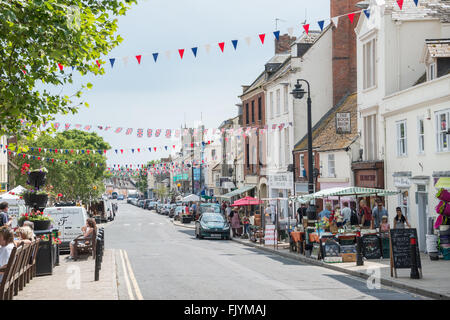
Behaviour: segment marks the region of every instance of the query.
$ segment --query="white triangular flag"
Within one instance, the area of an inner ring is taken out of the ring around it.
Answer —
[[[209,54],[211,47],[211,45],[210,44],[206,44],[205,47],[206,52]]]
[[[289,36],[292,36],[294,29],[295,28],[291,27],[287,29],[288,31]]]
[[[165,54],[167,59],[170,60],[170,51],[166,51]]]
[[[76,153],[79,154],[79,150],[76,150]]]
[[[245,40],[248,46],[250,46],[251,42],[251,37],[246,37]]]
[[[127,66],[128,62],[128,56],[126,56],[122,58],[124,65]]]
[[[48,150],[44,148],[44,152],[46,153],[47,151]]]
[[[332,17],[331,20],[334,25],[337,29],[338,26],[338,23],[339,17]]]

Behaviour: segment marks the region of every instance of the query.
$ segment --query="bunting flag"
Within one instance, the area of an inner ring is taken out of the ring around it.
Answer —
[[[159,53],[154,53],[153,54],[152,53],[153,57],[155,64],[157,62],[158,54]]]
[[[331,19],[332,23],[334,24],[335,28],[338,28],[339,17],[334,17],[332,18]]]
[[[222,42],[218,43],[218,44],[222,52],[224,52],[224,48],[225,44],[224,42]]]
[[[59,129],[60,125],[60,123],[54,123],[54,127],[57,131]]]
[[[65,125],[65,129],[66,131],[69,130],[69,129],[71,125],[72,124],[66,123]]]
[[[140,64],[142,55],[136,55],[136,58],[138,62],[138,64]]]
[[[323,31],[324,24],[324,20],[320,20],[322,21],[318,21],[318,25],[319,25],[321,31]]]
[[[248,46],[250,46],[251,42],[251,37],[246,37],[245,40]]]
[[[206,52],[209,54],[211,46],[210,44],[206,44],[205,47]]]
[[[279,40],[280,31],[274,31],[273,33],[277,41],[278,40]]]
[[[180,135],[180,130],[176,129],[178,130],[175,130],[175,137],[177,137],[177,139]]]
[[[292,27],[291,27],[287,29],[288,31],[288,33],[291,37],[294,31],[294,28]]]
[[[171,136],[171,129],[166,129],[166,135],[165,133],[166,138],[170,138]]]
[[[417,6],[418,4],[418,0],[414,0],[415,5]]]
[[[132,133],[133,129],[132,128],[128,128],[126,131],[126,135],[130,135]]]
[[[193,53],[195,58],[197,55],[197,50],[198,48],[197,47],[194,47],[192,48],[191,49]]]
[[[235,50],[237,49],[238,40],[232,40],[232,43]]]
[[[101,68],[101,65],[99,61],[97,60],[96,59],[96,63],[99,69]]]
[[[112,69],[113,67],[115,62],[115,58],[111,58],[109,59],[111,66]]]
[[[127,66],[128,64],[128,56],[126,56],[122,58],[124,65]]]
[[[264,44],[265,36],[265,34],[259,34],[259,38],[260,38],[262,44]]]
[[[367,18],[368,20],[370,17],[370,10],[368,9],[364,10],[363,11]]]
[[[61,72],[62,70],[63,72],[63,65],[59,63],[58,62],[58,66]]]
[[[186,50],[182,49],[180,49],[178,50],[180,57],[180,59],[183,59],[184,51]]]
[[[309,29],[309,24],[305,24],[304,26],[303,24],[303,29],[304,29],[307,35],[308,35]]]
[[[167,59],[170,60],[170,51],[166,51],[165,54]]]
[[[161,133],[161,129],[157,129],[155,132],[155,137],[159,137],[160,133]]]
[[[143,136],[143,129],[139,128],[141,129],[137,129],[137,137],[142,138]]]
[[[355,15],[355,13],[350,13],[349,15],[348,13],[348,17],[349,19],[351,24],[353,24],[354,19]]]
[[[400,9],[401,10],[402,10],[403,2],[403,0],[397,0],[397,3]]]
[[[148,138],[152,137],[152,134],[153,130],[152,129],[148,129],[147,132],[147,137],[150,137]]]
[[[92,126],[90,125],[86,125],[84,129],[87,131],[89,131],[90,130]]]
[[[116,133],[120,133],[122,130],[122,128],[120,127],[116,129],[115,132]]]

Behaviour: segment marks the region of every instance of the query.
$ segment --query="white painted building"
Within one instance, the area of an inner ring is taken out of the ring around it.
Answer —
[[[424,48],[427,39],[450,38],[450,24],[440,21],[448,18],[443,3],[435,0],[421,0],[416,8],[414,2],[405,2],[401,11],[395,1],[387,0],[385,6],[377,6],[372,2],[370,19],[360,19],[356,31],[357,35],[358,85],[358,128],[361,135],[361,144],[363,152],[363,163],[383,163],[385,188],[397,189],[402,192],[398,197],[387,197],[387,207],[390,215],[389,220],[392,226],[396,207],[400,206],[414,228],[418,229],[420,249],[425,249],[425,236],[427,229],[427,218],[434,215],[434,179],[441,175],[449,174],[450,152],[443,139],[444,135],[438,129],[440,120],[444,119],[447,127],[450,107],[449,101],[450,85],[450,77],[446,76],[419,84],[424,78],[425,69]]]

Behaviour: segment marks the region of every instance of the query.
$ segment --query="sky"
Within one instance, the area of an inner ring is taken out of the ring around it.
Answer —
[[[165,137],[147,138],[146,128],[158,129],[177,128],[185,124],[189,127],[203,123],[206,128],[217,128],[224,120],[236,116],[238,109],[235,105],[240,102],[241,86],[251,84],[263,70],[265,63],[274,55],[274,40],[273,31],[279,30],[282,35],[292,26],[297,37],[303,32],[302,24],[306,21],[311,24],[310,30],[318,29],[317,21],[329,18],[329,0],[308,1],[304,0],[261,0],[255,1],[230,0],[226,1],[210,0],[185,0],[181,1],[159,0],[140,0],[128,11],[126,16],[120,17],[118,33],[125,40],[106,57],[105,74],[100,76],[75,77],[75,84],[91,82],[94,87],[83,94],[84,100],[90,104],[89,108],[82,107],[76,115],[57,115],[55,122],[66,123],[100,126],[135,128],[132,135],[95,130],[112,146],[112,152],[108,153],[108,165],[143,164],[169,155],[174,141]],[[141,153],[125,151],[116,155],[114,149],[141,148]],[[140,138],[136,136],[136,128],[144,128],[144,137]],[[168,146],[168,150],[153,152],[155,147]],[[263,46],[258,36],[262,33],[267,33]],[[224,53],[219,50],[218,42],[225,42]],[[114,69],[110,67],[109,58],[116,58]],[[231,40],[239,40],[237,50],[233,48]],[[192,54],[191,47],[198,47],[197,58]],[[178,53],[178,49],[185,49],[183,60]],[[151,54],[155,52],[159,53],[156,64]],[[136,55],[142,55],[141,64],[137,64]],[[205,44],[211,44],[210,52],[206,53]],[[275,18],[282,19],[276,29]],[[245,39],[251,36],[251,44],[247,45]],[[63,88],[67,94],[72,93],[70,88]],[[128,63],[124,64],[123,57],[128,57]],[[165,51],[170,51],[170,58],[166,57]]]

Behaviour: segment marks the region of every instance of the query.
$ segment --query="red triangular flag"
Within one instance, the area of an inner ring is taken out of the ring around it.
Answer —
[[[224,47],[225,43],[223,42],[222,42],[218,44],[222,52],[224,51]]]
[[[63,65],[59,63],[58,62],[58,66],[61,71],[63,70]]]
[[[397,3],[400,9],[401,10],[402,10],[403,2],[403,0],[397,0]]]
[[[306,33],[307,35],[309,31],[309,24],[306,24],[304,25],[303,26],[304,29]]]
[[[259,37],[262,43],[263,44],[264,44],[265,34],[259,34]]]
[[[97,66],[98,64],[98,68],[102,67],[101,66],[100,62],[97,60],[96,61]]]
[[[158,150],[156,149],[158,148],[154,147],[154,151]]]
[[[123,155],[123,149],[120,150]]]
[[[347,15],[349,16],[348,17],[351,23],[353,23],[354,19],[355,13],[351,13]]]
[[[182,60],[184,53],[184,49],[179,49],[178,52],[179,50],[180,57]]]
[[[174,150],[175,149],[175,145],[173,145]]]
[[[137,55],[136,58],[138,62],[139,65],[141,61],[141,55]]]

